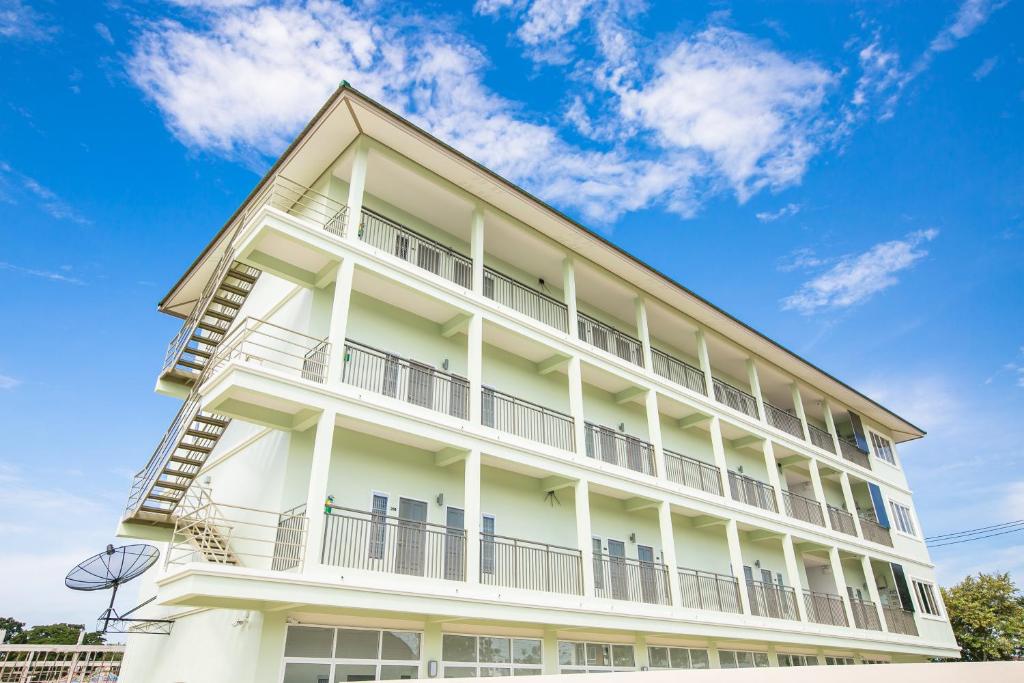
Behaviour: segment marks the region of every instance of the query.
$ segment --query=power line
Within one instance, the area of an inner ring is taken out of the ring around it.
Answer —
[[[1020,524],[1024,524],[1024,519],[1019,520],[970,529],[964,531],[947,533],[924,538],[926,542],[931,541],[936,541],[945,540],[951,538],[975,534]]]
[[[946,542],[933,545],[929,544],[929,548],[936,548],[953,545],[1005,535],[1024,531],[1024,526],[1021,526],[1007,530],[986,535],[970,537]]]

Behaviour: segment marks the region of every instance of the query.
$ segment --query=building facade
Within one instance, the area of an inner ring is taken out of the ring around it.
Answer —
[[[627,670],[919,661],[958,655],[896,446],[924,432],[343,84],[161,303],[161,310],[185,319],[166,356],[156,389],[183,399],[182,408],[146,466],[136,476],[119,535],[162,543],[164,559],[145,579],[148,616],[175,619],[171,636],[131,635],[123,673],[127,680],[305,682]]]

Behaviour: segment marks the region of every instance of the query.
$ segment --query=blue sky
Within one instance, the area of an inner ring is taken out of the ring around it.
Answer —
[[[7,332],[0,341],[0,530],[6,547],[0,610],[34,623],[58,619],[93,620],[101,601],[63,589],[66,568],[109,542],[133,472],[145,463],[179,404],[151,392],[163,351],[179,322],[155,312],[155,304],[340,80],[348,81],[590,226],[750,324],[924,427],[930,436],[901,450],[926,534],[936,534],[1024,518],[1024,476],[1020,472],[1024,425],[1024,125],[1024,4],[1018,1],[644,3],[637,0],[489,0],[400,4],[215,0],[74,2],[0,0],[0,307]],[[1024,536],[1018,533],[934,552],[945,583],[977,570],[1013,570],[1024,583]]]

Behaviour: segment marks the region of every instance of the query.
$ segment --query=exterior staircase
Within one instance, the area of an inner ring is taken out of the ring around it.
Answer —
[[[202,519],[189,523],[185,529],[192,547],[199,552],[206,561],[235,566],[241,565],[239,560],[230,547],[228,539],[229,531],[221,529],[216,523]]]

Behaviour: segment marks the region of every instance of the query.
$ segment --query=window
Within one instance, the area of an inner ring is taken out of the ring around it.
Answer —
[[[912,580],[913,587],[918,599],[921,611],[929,615],[940,616],[940,610],[936,599],[934,587],[932,584],[916,580]]]
[[[779,667],[809,666],[815,666],[819,664],[818,656],[812,655],[790,654],[784,654],[780,653],[778,656]]]
[[[542,671],[542,641],[537,639],[448,634],[443,634],[442,646],[443,678],[487,677],[517,675],[540,675]]]
[[[495,516],[486,514],[482,516],[481,525],[481,534],[484,540],[482,544],[480,561],[481,565],[481,573],[494,574],[495,570],[495,554],[496,550],[494,541],[495,529]]]
[[[346,683],[350,681],[383,680],[404,680],[418,678],[420,665],[421,634],[416,632],[319,627],[317,626],[288,626],[285,645],[283,683]]]
[[[898,530],[904,533],[912,536],[916,536],[916,532],[910,509],[909,507],[890,500],[890,507],[892,511],[895,525]]]
[[[707,649],[695,649],[678,647],[650,646],[648,650],[650,669],[709,669],[709,658]]]
[[[569,673],[603,672],[610,671],[631,671],[636,669],[634,647],[630,644],[615,644],[569,641],[560,641],[558,645],[559,665],[559,672],[564,674]]]
[[[720,667],[724,669],[730,668],[761,668],[770,666],[767,653],[762,652],[719,650]]]
[[[369,559],[382,559],[384,556],[387,528],[386,520],[388,507],[388,498],[385,494],[374,493],[372,497],[370,540],[368,550]]]
[[[890,464],[895,465],[895,458],[891,442],[887,439],[871,431],[870,435],[875,454],[880,459]]]
[[[854,658],[850,657],[825,656],[826,665],[854,665],[855,663]]]
[[[888,660],[866,659],[862,659],[861,662],[866,665],[869,664],[887,664],[892,663]]]

